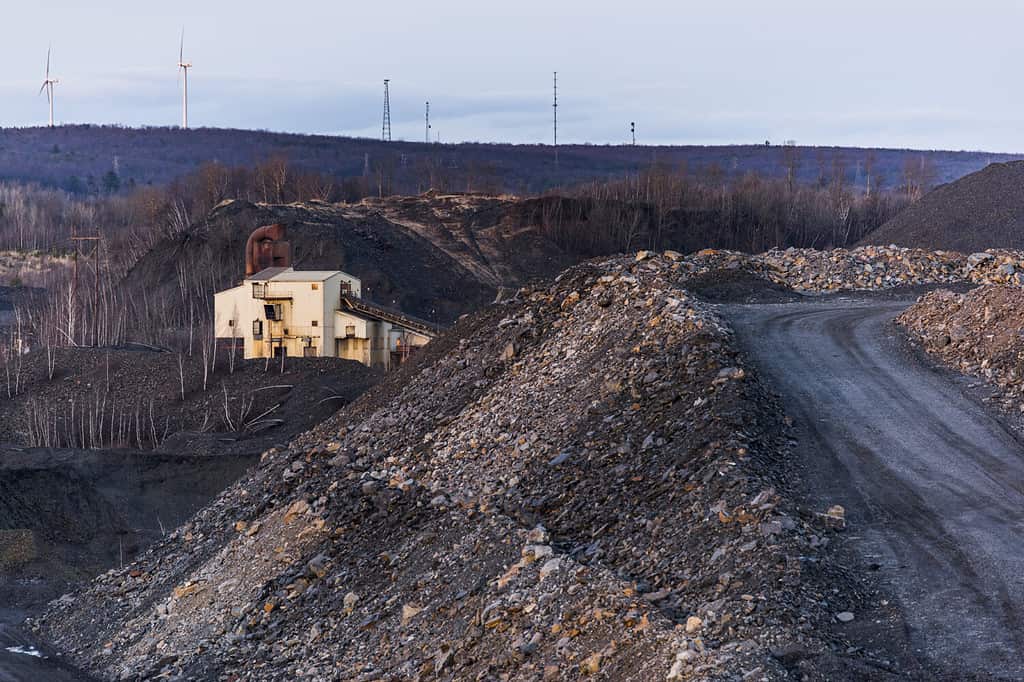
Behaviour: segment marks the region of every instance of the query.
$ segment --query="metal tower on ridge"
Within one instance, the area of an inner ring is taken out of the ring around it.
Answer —
[[[553,142],[555,153],[555,164],[558,165],[558,119],[557,115],[558,103],[558,89],[557,70],[554,74],[554,90],[553,113]]]
[[[430,144],[430,133],[431,129],[430,118],[430,104],[427,100],[425,111],[425,139],[426,143]]]
[[[384,107],[382,127],[382,140],[388,142],[392,141],[391,124],[391,119],[389,93],[389,79],[384,79]]]

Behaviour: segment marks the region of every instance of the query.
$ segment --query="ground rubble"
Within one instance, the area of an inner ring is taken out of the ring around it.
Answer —
[[[863,246],[850,249],[817,250],[792,248],[783,250],[778,249],[755,255],[711,249],[697,252],[684,259],[685,267],[694,275],[717,269],[742,269],[771,282],[789,287],[795,291],[807,293],[884,289],[917,285],[944,284],[1024,285],[1024,252],[995,249],[968,255],[949,251],[931,251],[890,245],[886,246]]]
[[[56,599],[32,626],[80,665],[104,679],[525,680],[580,679],[780,679],[813,672],[816,659],[837,647],[828,634],[837,595],[817,578],[843,511],[800,509],[788,495],[785,429],[781,413],[734,347],[730,328],[707,305],[680,287],[698,269],[678,254],[642,253],[576,265],[551,283],[520,289],[486,310],[464,319],[414,362],[320,426],[265,454],[252,472],[132,564],[100,575],[86,591]],[[705,254],[706,271],[723,265]]]
[[[994,400],[1004,409],[1024,415],[1024,335],[1024,289],[1008,286],[981,286],[964,293],[939,290],[927,294],[898,317],[897,321],[924,350],[940,359],[943,364],[963,374],[980,378],[997,390]]]

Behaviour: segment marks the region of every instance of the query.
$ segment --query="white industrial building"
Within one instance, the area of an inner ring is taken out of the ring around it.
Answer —
[[[359,279],[342,271],[297,271],[290,267],[269,267],[246,277],[241,285],[215,294],[215,328],[218,339],[232,339],[243,345],[245,358],[290,357],[336,357],[355,360],[372,367],[388,369],[400,364],[411,352],[427,343],[436,334],[433,326],[403,314],[371,304],[361,299],[361,283]]]

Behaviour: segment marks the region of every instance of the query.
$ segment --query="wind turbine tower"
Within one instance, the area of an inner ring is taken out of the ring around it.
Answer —
[[[179,72],[183,74],[182,105],[182,129],[188,129],[188,69],[192,68],[192,63],[185,61],[183,55],[183,46],[184,30],[182,30],[178,64]]]
[[[49,106],[49,128],[55,127],[54,118],[54,85],[60,82],[56,78],[51,78],[50,73],[50,63],[51,51],[48,47],[46,66],[45,77],[39,92],[40,95],[45,90],[47,94]]]

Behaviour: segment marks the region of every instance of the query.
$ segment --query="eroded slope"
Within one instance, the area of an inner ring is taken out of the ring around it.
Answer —
[[[815,625],[830,607],[811,570],[828,541],[781,493],[787,471],[777,412],[733,349],[731,332],[709,308],[677,287],[689,270],[673,258],[644,255],[576,266],[547,287],[520,289],[514,297],[462,322],[414,363],[317,429],[265,454],[258,468],[130,567],[105,573],[87,591],[55,602],[36,626],[83,665],[108,679],[180,674],[239,679],[573,679],[600,672],[612,679],[694,679],[742,674],[777,677],[824,647]]]

